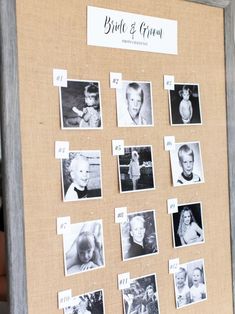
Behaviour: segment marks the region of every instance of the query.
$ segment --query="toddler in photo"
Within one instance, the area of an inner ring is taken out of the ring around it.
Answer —
[[[96,128],[101,126],[100,106],[99,101],[99,92],[98,87],[94,84],[90,84],[85,87],[84,93],[85,99],[85,105],[83,109],[84,110],[80,110],[76,107],[71,108],[81,119],[79,125],[79,127],[84,128]]]
[[[206,288],[204,283],[203,282],[203,274],[201,268],[197,267],[193,269],[192,279],[193,285],[190,289],[190,296],[191,302],[196,302],[206,298]]]
[[[187,274],[186,270],[182,267],[180,267],[178,272],[175,275],[176,296],[176,300],[177,308],[185,305],[190,303],[190,291],[188,286],[186,283]]]
[[[141,116],[141,110],[144,100],[144,94],[143,90],[139,84],[135,82],[131,82],[133,83],[129,83],[126,89],[127,112],[127,115],[123,118],[122,123],[122,124],[127,126],[140,125],[146,125],[147,123],[145,119]]]
[[[71,184],[68,189],[66,193],[65,198],[66,201],[71,200],[75,200],[83,198],[87,198],[87,194],[88,192],[87,187],[89,179],[89,163],[88,158],[82,155],[78,155],[78,156],[74,158],[71,162],[69,169],[70,175],[73,182]]]
[[[183,171],[182,172],[177,181],[178,184],[183,184],[196,183],[201,181],[200,177],[197,174],[193,173],[194,161],[194,154],[193,150],[187,145],[185,144],[181,146],[178,151],[178,157],[180,165]]]
[[[68,274],[76,273],[96,268],[103,265],[102,258],[100,251],[100,246],[97,240],[95,235],[91,232],[87,231],[82,231],[78,236],[70,249],[66,254],[66,260],[67,270]]]
[[[184,124],[190,123],[193,114],[193,110],[191,101],[189,99],[192,92],[191,92],[190,88],[184,85],[182,89],[179,92],[180,97],[183,98],[180,103],[179,108],[179,112],[181,117]]]
[[[133,150],[132,153],[132,157],[129,165],[129,169],[128,173],[130,178],[132,181],[133,186],[133,190],[136,190],[137,188],[137,184],[141,174],[140,169],[143,167],[145,167],[145,164],[141,165],[139,163],[139,155],[137,151]]]

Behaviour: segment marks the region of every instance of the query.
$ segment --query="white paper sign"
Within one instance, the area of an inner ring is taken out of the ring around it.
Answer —
[[[122,207],[118,208],[115,208],[115,223],[123,223],[127,221],[127,207]]]
[[[64,308],[69,306],[71,301],[72,295],[72,290],[70,289],[66,290],[63,291],[59,292],[58,293],[58,305],[59,309],[64,309]]]
[[[58,217],[57,220],[57,234],[60,235],[64,234],[69,232],[70,230],[71,219],[70,216],[66,216],[68,217]]]
[[[122,73],[120,73],[110,72],[110,88],[113,88],[118,89],[122,88]]]
[[[55,144],[55,158],[58,159],[68,159],[69,157],[69,142],[67,141],[56,141]]]
[[[174,76],[170,75],[164,75],[164,89],[169,90],[173,90],[175,89]]]
[[[88,45],[125,49],[162,53],[171,54],[177,54],[177,21],[166,19],[124,12],[88,6],[87,11],[87,41]]]
[[[113,156],[124,155],[124,140],[112,140],[112,146]]]
[[[175,137],[173,136],[165,136],[164,139],[164,143],[165,149],[166,151],[175,150]]]
[[[67,70],[61,69],[53,69],[53,84],[54,86],[67,87]]]
[[[125,289],[130,288],[130,274],[128,271],[127,273],[119,274],[118,277],[118,286],[119,290],[121,290]]]
[[[172,274],[176,273],[179,269],[179,258],[174,258],[176,259],[170,259],[169,262],[169,273]]]
[[[168,210],[168,214],[170,214],[177,213],[178,211],[178,202],[177,198],[173,198],[175,199],[168,199],[167,202]]]

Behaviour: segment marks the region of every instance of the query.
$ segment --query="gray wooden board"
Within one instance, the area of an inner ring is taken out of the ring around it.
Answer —
[[[26,273],[24,238],[24,219],[22,181],[21,160],[21,141],[19,119],[18,73],[17,57],[16,22],[16,7],[15,0],[0,0],[0,14],[1,70],[1,94],[0,92],[1,107],[2,153],[3,165],[4,187],[3,191],[4,195],[5,213],[7,244],[8,267],[9,289],[9,314],[27,314],[27,296]],[[224,8],[225,24],[226,83],[227,103],[228,154],[229,164],[231,227],[232,254],[233,266],[233,287],[235,283],[235,187],[235,108],[234,104],[235,98],[235,77],[234,24],[234,16],[235,6],[230,0],[185,0],[189,1],[217,7]],[[14,186],[14,195],[12,192],[12,186]],[[233,288],[234,299],[235,299],[234,286]]]

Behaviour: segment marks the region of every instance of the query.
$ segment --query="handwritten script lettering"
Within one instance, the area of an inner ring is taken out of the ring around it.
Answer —
[[[112,20],[109,16],[106,16],[104,24],[104,33],[106,34],[113,33],[117,32],[121,34],[126,32],[127,30],[127,29],[126,22],[125,24],[122,18],[121,21],[116,21]]]

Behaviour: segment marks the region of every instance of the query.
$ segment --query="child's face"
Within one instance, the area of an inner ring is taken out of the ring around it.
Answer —
[[[78,246],[78,254],[79,258],[82,263],[88,263],[93,257],[94,250],[94,246],[90,247],[84,248],[79,248]]]
[[[128,110],[130,114],[133,119],[137,117],[138,116],[142,105],[141,96],[139,92],[131,88],[128,90],[127,97],[127,102]]]
[[[182,161],[181,159],[180,164],[183,170],[183,174],[187,177],[190,176],[193,170],[194,160],[193,162],[193,157],[191,155],[184,153],[182,155]]]
[[[182,95],[183,99],[187,101],[188,100],[189,100],[190,95],[188,90],[183,90],[183,94]]]
[[[182,288],[184,286],[185,282],[185,276],[184,272],[180,271],[182,272],[178,272],[176,275],[176,284],[178,288]]]
[[[89,178],[89,165],[88,161],[81,159],[82,160],[78,160],[76,166],[75,170],[73,170],[71,176],[72,174],[73,181],[76,185],[82,189],[83,189],[87,186]]]
[[[191,221],[191,216],[189,211],[185,211],[183,215],[183,218],[184,224],[189,225]]]
[[[94,93],[85,93],[85,102],[87,105],[88,106],[92,106],[96,105],[96,94]]]
[[[133,238],[134,242],[143,244],[142,243],[143,239],[144,239],[145,231],[144,223],[140,220],[135,220],[131,222],[131,229],[130,233]]]
[[[193,284],[196,286],[198,286],[201,281],[201,273],[199,269],[195,269],[193,272],[192,281],[193,279]]]
[[[147,293],[148,297],[151,298],[153,297],[154,293],[154,292],[152,288],[148,288]]]

